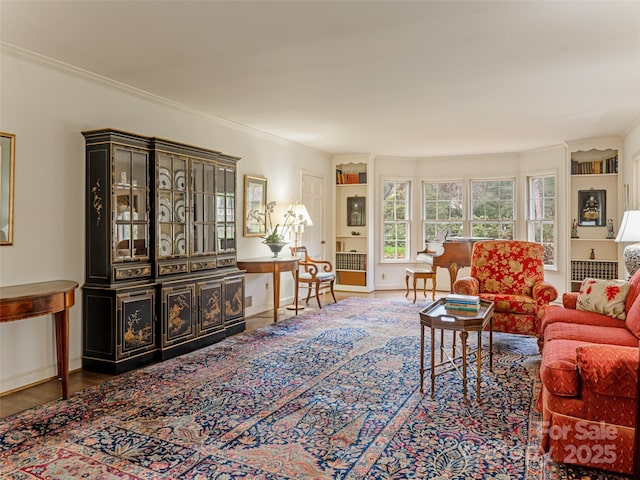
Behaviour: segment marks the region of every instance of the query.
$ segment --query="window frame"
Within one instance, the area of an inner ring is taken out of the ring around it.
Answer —
[[[544,263],[544,268],[548,270],[558,270],[558,252],[559,254],[557,219],[558,221],[558,177],[557,172],[548,171],[544,172],[526,175],[526,230],[527,240],[533,242],[542,244],[544,249],[545,244],[552,244],[553,252],[553,263]],[[543,202],[541,209],[544,214],[545,210],[544,198],[553,198],[554,202],[553,215],[553,219],[544,219],[538,220],[532,218],[534,207],[534,202],[536,198],[533,194],[533,187],[532,182],[537,179],[543,181],[543,194],[541,198]],[[554,197],[546,197],[544,190],[544,178],[554,178]],[[544,225],[551,225],[553,233],[553,242],[544,242]],[[540,224],[540,241],[536,240],[534,227]]]
[[[461,203],[462,215],[460,221],[460,236],[464,236],[468,220],[466,217],[468,211],[467,200],[467,196],[468,182],[464,179],[439,179],[435,180],[422,180],[421,199],[421,232],[423,245],[427,243],[428,238],[427,231],[427,225],[431,224],[436,225],[436,232],[440,230],[439,225],[448,225],[459,223],[450,220],[445,222],[435,221],[428,221],[427,216],[427,201],[425,193],[425,190],[428,184],[434,185],[437,184],[460,184],[461,190]],[[446,229],[449,231],[448,236],[457,236],[451,232],[449,228]]]
[[[474,225],[480,224],[487,225],[502,225],[511,224],[511,238],[498,237],[497,239],[513,240],[516,236],[517,220],[517,182],[515,177],[494,177],[492,178],[470,178],[468,187],[469,209],[468,213],[469,233],[469,237],[479,237],[474,234]],[[475,207],[474,202],[474,183],[490,183],[493,182],[511,182],[512,188],[511,209],[513,213],[509,221],[500,220],[480,221],[473,220],[474,211]]]
[[[406,263],[411,262],[411,225],[413,220],[412,215],[412,179],[388,177],[381,180],[381,212],[380,214],[381,222],[380,263]],[[385,217],[385,185],[389,183],[393,183],[395,189],[398,184],[405,184],[407,188],[407,193],[405,203],[405,210],[406,212],[404,220],[387,220]],[[387,239],[385,234],[388,221],[396,225],[400,224],[404,224],[406,233],[405,244],[405,258],[397,258],[398,245],[396,237],[396,258],[385,258],[385,246]]]

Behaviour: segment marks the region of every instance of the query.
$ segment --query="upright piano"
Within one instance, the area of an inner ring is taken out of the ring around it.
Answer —
[[[427,262],[433,265],[434,270],[437,272],[437,267],[447,268],[449,272],[451,293],[453,290],[453,286],[457,278],[459,269],[471,265],[471,256],[474,243],[480,240],[490,240],[486,238],[463,238],[452,238],[443,242],[444,251],[439,255],[440,251],[436,252],[429,251],[429,244],[423,251],[418,252],[419,258],[432,257]]]

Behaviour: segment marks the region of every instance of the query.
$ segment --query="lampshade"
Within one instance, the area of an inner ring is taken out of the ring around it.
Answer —
[[[307,210],[304,204],[296,204],[292,205],[289,205],[288,210],[293,211],[295,218],[295,224],[303,224],[306,226],[312,226],[313,223]]]
[[[629,210],[624,212],[619,232],[615,240],[617,242],[640,242],[640,210]],[[631,276],[640,268],[640,244],[636,244],[625,247],[623,256],[626,268]]]
[[[629,210],[624,212],[624,213],[619,232],[615,240],[617,242],[636,242],[640,241],[640,210]]]

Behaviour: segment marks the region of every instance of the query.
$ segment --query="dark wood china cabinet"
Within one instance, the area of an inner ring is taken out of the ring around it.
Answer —
[[[86,144],[86,282],[83,288],[83,368],[111,373],[120,373],[153,361],[167,359],[213,343],[245,329],[244,308],[244,274],[236,266],[236,164],[239,158],[211,150],[111,129],[83,132]]]

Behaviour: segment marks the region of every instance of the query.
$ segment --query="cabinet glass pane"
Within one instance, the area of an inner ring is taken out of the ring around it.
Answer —
[[[211,252],[216,252],[215,241],[215,229],[214,225],[207,225],[204,229],[204,239],[206,251]]]
[[[225,221],[225,197],[222,195],[218,195],[216,198],[216,217],[217,221],[221,222]]]
[[[172,211],[173,209],[173,221],[175,222],[186,223],[186,195],[183,193],[174,193],[173,198]]]
[[[225,174],[225,192],[228,194],[233,194],[235,191],[235,171],[232,169],[226,169]]]
[[[173,217],[173,211],[171,197],[171,193],[168,191],[161,191],[159,195],[158,208],[158,219],[161,223],[166,222],[171,222]]]
[[[204,199],[204,221],[211,222],[215,221],[214,195],[207,195]]]
[[[194,222],[198,223],[199,222],[203,222],[204,218],[204,196],[200,194],[194,194],[192,202],[193,212],[193,218]]]
[[[227,196],[226,201],[226,216],[225,220],[228,222],[233,221],[235,217],[235,200],[233,196]]]
[[[212,194],[214,193],[215,179],[215,165],[206,164],[204,168],[204,187],[203,192]]]
[[[186,226],[183,224],[174,224],[173,233],[173,255],[184,255],[187,253]]]
[[[218,250],[225,250],[226,242],[226,232],[225,225],[223,224],[218,224],[217,228],[216,226],[218,245]]]
[[[160,223],[160,233],[158,249],[159,256],[166,257],[171,255],[173,249],[172,242],[172,225],[169,223]]]
[[[132,157],[131,179],[131,183],[133,187],[137,187],[141,189],[146,189],[147,185],[147,166],[148,154],[141,152],[133,152]]]
[[[205,248],[204,243],[204,225],[197,223],[193,225],[193,254],[202,254]]]
[[[227,223],[226,228],[226,242],[225,246],[227,250],[230,250],[235,249],[235,225],[230,223]]]
[[[186,167],[186,159],[178,158],[173,158],[173,189],[181,191],[185,191],[187,186]]]
[[[114,183],[119,186],[128,186],[130,183],[131,175],[132,153],[131,151],[119,148],[115,148],[115,154],[114,177],[115,175]]]
[[[217,172],[217,181],[215,185],[216,186],[215,191],[216,189],[216,193],[224,193],[225,191],[225,168],[223,167],[218,167]]]

